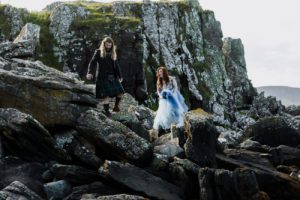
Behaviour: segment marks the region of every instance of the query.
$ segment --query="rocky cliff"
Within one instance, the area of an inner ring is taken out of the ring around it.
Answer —
[[[204,199],[208,200],[223,199],[300,199],[300,124],[298,108],[291,107],[287,109],[273,97],[267,97],[256,92],[248,78],[243,44],[240,39],[223,38],[220,22],[215,19],[213,12],[202,9],[197,1],[188,0],[175,2],[161,1],[100,3],[80,1],[64,3],[58,2],[48,6],[41,12],[31,12],[0,4],[0,170],[0,199],[187,199]],[[86,84],[84,77],[87,65],[94,50],[105,35],[110,35],[117,41],[119,58],[125,78],[124,83],[127,93],[121,102],[121,112],[115,113],[109,118],[102,114],[102,107],[94,97],[94,84]],[[177,79],[191,110],[185,115],[185,126],[181,128],[172,127],[170,131],[159,133],[152,129],[155,105],[154,88],[155,70],[161,64],[165,65]]]
[[[150,105],[154,104],[153,94],[155,90],[154,86],[155,70],[160,65],[166,65],[178,79],[182,85],[181,89],[192,109],[203,105],[207,111],[218,110],[221,117],[230,113],[232,106],[239,108],[251,104],[256,92],[247,77],[246,64],[244,57],[244,51],[242,43],[239,39],[223,38],[220,22],[215,19],[213,12],[202,9],[200,5],[193,1],[165,2],[152,2],[148,3],[126,2],[104,3],[89,2],[55,3],[48,6],[41,13],[30,13],[7,6],[2,7],[3,12],[2,16],[15,23],[2,24],[1,34],[3,39],[10,39],[17,34],[25,23],[30,22],[41,25],[40,44],[37,51],[37,58],[41,58],[47,64],[64,71],[78,72],[83,77],[88,64],[94,50],[105,35],[110,35],[115,39],[118,46],[119,58],[125,78],[124,85],[127,91],[142,102],[146,101]],[[44,57],[54,58],[48,60]],[[220,107],[225,108],[220,111]]]

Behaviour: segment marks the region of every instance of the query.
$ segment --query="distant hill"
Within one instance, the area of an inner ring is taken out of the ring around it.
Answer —
[[[264,86],[262,87],[257,87],[257,90],[260,92],[264,91],[265,92],[265,96],[274,96],[279,100],[281,100],[283,104],[287,106],[290,105],[300,105],[300,88],[289,87],[285,86]]]

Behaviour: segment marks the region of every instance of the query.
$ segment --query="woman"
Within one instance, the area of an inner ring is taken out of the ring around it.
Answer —
[[[115,97],[115,104],[113,110],[115,112],[120,112],[119,105],[120,101],[123,94],[124,94],[124,90],[121,84],[122,80],[123,80],[118,62],[117,61],[116,47],[113,40],[109,37],[105,37],[102,41],[99,49],[96,49],[94,54],[90,62],[88,67],[88,71],[86,77],[88,80],[92,80],[94,76],[93,74],[96,74],[96,80],[95,78],[96,86],[96,98],[101,100],[104,105],[104,113],[108,116],[112,115],[109,110],[109,98]]]
[[[161,129],[169,129],[171,126],[171,124],[176,124],[177,128],[183,126],[183,122],[184,112],[188,112],[188,106],[184,103],[184,99],[178,90],[176,81],[174,77],[168,75],[168,70],[164,67],[159,67],[156,74],[157,78],[157,93],[159,97],[159,107],[157,111],[156,116],[154,120],[153,128],[157,130]]]

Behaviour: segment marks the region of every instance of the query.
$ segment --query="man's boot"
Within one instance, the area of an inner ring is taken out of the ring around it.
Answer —
[[[116,97],[115,104],[113,110],[115,112],[119,112],[120,110],[119,105],[121,98],[122,97]]]
[[[111,114],[109,110],[109,104],[105,104],[103,105],[104,109],[104,113],[107,117],[111,117]]]

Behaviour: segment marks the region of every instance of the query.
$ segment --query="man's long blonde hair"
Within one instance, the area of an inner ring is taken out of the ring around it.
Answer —
[[[105,42],[112,43],[111,54],[111,56],[112,60],[116,60],[117,59],[116,48],[116,47],[112,38],[110,37],[105,37],[102,41],[99,48],[100,50],[100,55],[103,59],[105,57],[107,53],[105,47]]]

